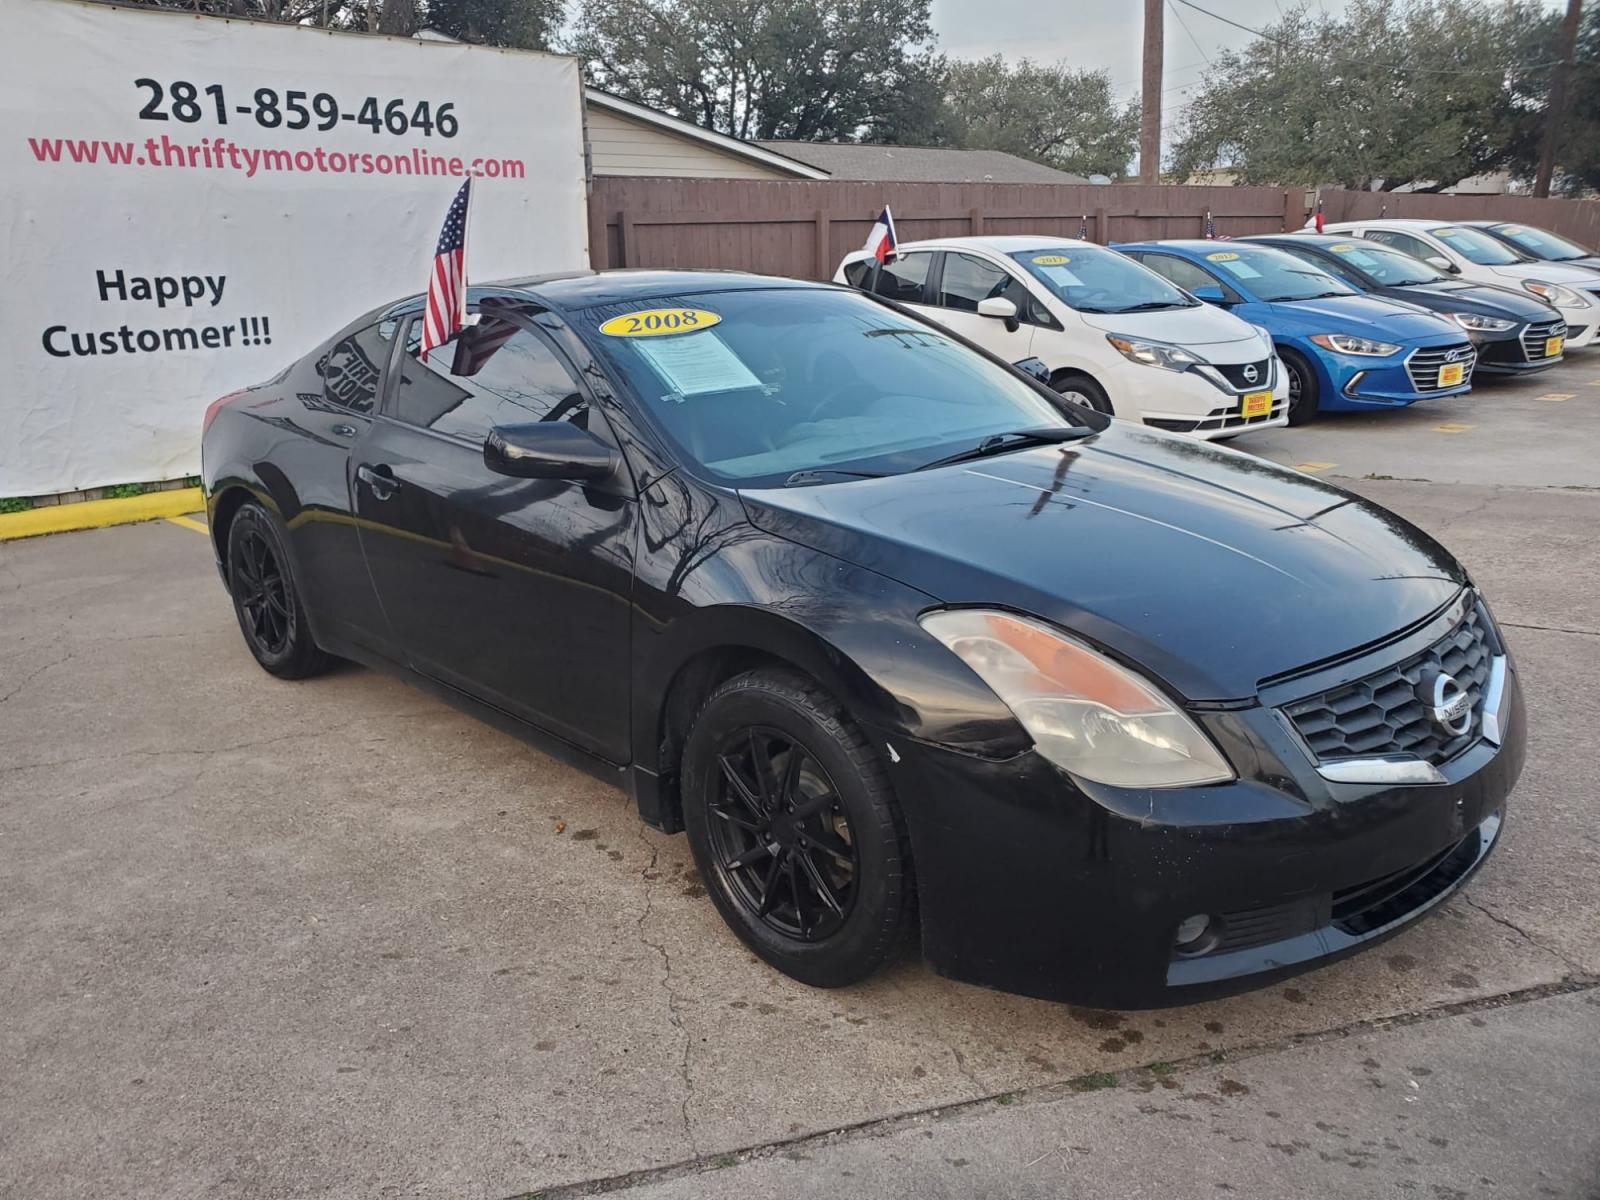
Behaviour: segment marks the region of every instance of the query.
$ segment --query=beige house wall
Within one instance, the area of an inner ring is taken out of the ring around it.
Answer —
[[[587,120],[594,176],[647,176],[751,179],[791,179],[796,177],[740,157],[722,152],[715,147],[673,134],[648,124],[608,110],[593,102],[588,105]]]

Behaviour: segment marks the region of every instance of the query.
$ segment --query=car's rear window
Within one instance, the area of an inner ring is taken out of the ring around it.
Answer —
[[[837,289],[775,288],[680,295],[598,307],[574,315],[574,324],[611,372],[625,382],[647,414],[689,460],[717,481],[747,486],[780,484],[799,470],[878,473],[909,470],[993,434],[1031,428],[1089,423],[1058,406],[1021,377],[955,341],[945,333],[854,292]]]

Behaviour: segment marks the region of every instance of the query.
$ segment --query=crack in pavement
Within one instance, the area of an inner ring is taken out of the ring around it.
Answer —
[[[1555,627],[1522,623],[1502,620],[1497,623],[1504,627],[1536,631],[1552,632],[1585,636],[1600,636],[1600,631],[1562,627]]]
[[[654,911],[655,882],[647,876],[656,870],[660,850],[649,841],[649,827],[640,820],[636,835],[649,854],[649,861],[639,874],[645,888],[645,903],[636,925],[640,943],[658,953],[663,967],[661,985],[667,996],[669,1021],[682,1037],[682,1052],[679,1068],[683,1091],[679,1109],[684,1136],[695,1159],[701,1157],[692,1127],[689,1109],[695,1093],[691,1069],[692,1038],[684,1025],[679,1008],[679,997],[673,983],[673,971],[670,955],[664,943],[651,940],[644,928]]]
[[[1075,1098],[1091,1103],[1094,1093],[1081,1094],[1067,1081],[1058,1081],[881,1118],[872,1118],[833,1129],[720,1152],[714,1160],[705,1157],[564,1185],[535,1189],[515,1195],[509,1200],[566,1200],[610,1193],[699,1174],[743,1162],[767,1159],[845,1140],[868,1140],[888,1137],[912,1126],[962,1115],[994,1103],[1000,1095],[1008,1097],[1008,1103],[1026,1104]],[[1352,1037],[1600,988],[1600,977],[1585,975],[1554,983],[1382,1017],[1369,1018],[1325,1030],[1296,1034],[1226,1050],[1226,1061],[1236,1062]],[[1180,1073],[1217,1065],[1216,1053],[1208,1051],[1165,1062]],[[1148,1064],[1128,1066],[1116,1072],[1122,1078],[1148,1071]]]
[[[11,690],[0,697],[0,704],[5,703],[25,690],[38,678],[50,670],[70,660],[76,656],[76,651],[71,651],[63,656],[50,662],[39,668],[27,676]]]
[[[1575,975],[1582,976],[1588,973],[1583,965],[1575,961],[1560,949],[1547,945],[1530,933],[1517,923],[1496,913],[1486,905],[1476,900],[1466,892],[1461,892],[1460,898],[1467,906],[1479,912],[1492,921],[1520,935],[1530,946],[1563,962]]]

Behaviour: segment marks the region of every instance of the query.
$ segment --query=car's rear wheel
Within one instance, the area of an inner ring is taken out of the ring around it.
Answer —
[[[1286,374],[1288,389],[1288,404],[1287,421],[1289,425],[1302,425],[1316,418],[1319,410],[1319,386],[1316,376],[1309,363],[1294,351],[1284,350],[1279,353]]]
[[[1108,415],[1115,415],[1108,395],[1096,380],[1086,375],[1062,372],[1051,380],[1051,387],[1064,398],[1091,410]]]
[[[228,585],[242,633],[250,651],[265,670],[284,679],[302,678],[325,671],[334,661],[314,643],[303,603],[294,581],[282,533],[273,517],[261,506],[251,501],[239,509],[228,528]]]
[[[718,910],[737,935],[763,959],[790,976],[815,986],[836,987],[854,983],[872,973],[896,952],[913,921],[914,895],[906,836],[883,767],[870,745],[831,698],[806,677],[784,670],[754,670],[718,686],[703,707],[684,747],[682,782],[685,823],[697,867]]]

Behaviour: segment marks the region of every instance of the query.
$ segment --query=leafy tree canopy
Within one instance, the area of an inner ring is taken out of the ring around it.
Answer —
[[[1353,188],[1448,187],[1464,178],[1513,164],[1513,145],[1530,120],[1529,95],[1545,96],[1554,52],[1555,18],[1534,0],[1358,0],[1339,16],[1299,6],[1244,49],[1219,54],[1185,116],[1171,164],[1180,178],[1216,166],[1235,168],[1245,183],[1282,184],[1330,182]]]
[[[1113,94],[1109,73],[1103,70],[1073,70],[1064,63],[1048,66],[1023,59],[1010,66],[998,54],[983,60],[950,65],[945,91],[951,142],[961,147],[1002,150],[1077,174],[1123,174],[1136,148],[1139,126],[1138,103],[1119,104]]]
[[[595,85],[709,128],[741,138],[830,139],[852,140],[861,128],[888,123],[908,124],[903,87],[926,89],[931,64],[930,0],[661,0],[645,6],[633,0],[584,0],[568,48],[585,58]]]
[[[547,49],[564,16],[564,0],[132,0],[133,4],[290,23],[408,36],[430,28],[466,42],[527,49]]]

